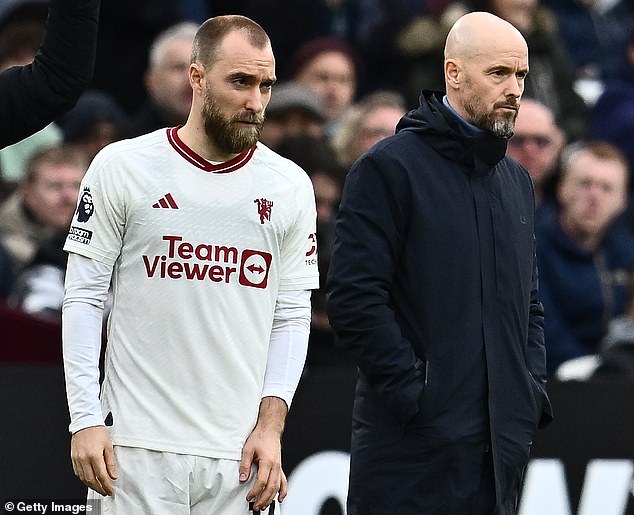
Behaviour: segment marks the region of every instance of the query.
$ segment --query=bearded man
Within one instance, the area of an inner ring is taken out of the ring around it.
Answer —
[[[512,25],[489,13],[476,12],[460,17],[447,36],[444,65],[446,94],[423,91],[419,107],[401,118],[395,135],[380,142],[354,165],[347,177],[336,225],[336,239],[327,283],[329,319],[341,342],[356,360],[359,372],[353,415],[348,515],[429,514],[487,515],[516,513],[521,480],[536,429],[553,418],[545,387],[546,377],[542,307],[538,297],[534,239],[534,193],[528,173],[505,155],[508,140],[512,135],[528,69],[528,50],[524,38]]]
[[[96,156],[82,184],[80,202],[91,204],[90,211],[79,209],[64,245],[69,254],[63,315],[64,360],[71,424],[71,457],[75,473],[89,488],[88,499],[98,499],[93,511],[128,515],[209,513],[230,515],[257,512],[284,498],[288,484],[281,468],[280,440],[287,411],[302,371],[307,349],[310,314],[310,289],[319,288],[315,242],[316,211],[311,181],[301,169],[258,142],[276,71],[269,37],[258,24],[242,16],[224,16],[208,19],[199,29],[193,43],[189,79],[194,95],[186,125],[161,130],[108,146]],[[109,283],[113,288],[113,306],[109,319],[104,379],[99,400],[100,319]]]

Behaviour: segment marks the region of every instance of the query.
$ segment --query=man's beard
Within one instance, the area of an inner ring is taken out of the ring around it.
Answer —
[[[487,112],[480,103],[478,99],[471,98],[464,103],[464,108],[470,118],[470,122],[474,125],[493,134],[498,137],[509,138],[513,135],[514,131],[515,122],[517,115],[517,110],[508,112],[509,116],[502,119],[496,117],[494,110]],[[506,106],[518,108],[519,106],[515,99],[509,99],[504,104],[495,104],[494,109]]]
[[[227,118],[223,116],[218,105],[213,98],[211,94],[207,92],[203,105],[202,113],[206,135],[221,151],[230,154],[236,154],[241,153],[249,149],[255,145],[259,139],[264,119],[263,116],[252,113],[247,113],[239,114],[231,118]],[[238,122],[245,122],[255,124],[247,127],[239,126]]]

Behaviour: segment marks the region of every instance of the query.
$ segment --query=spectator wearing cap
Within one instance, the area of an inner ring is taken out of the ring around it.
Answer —
[[[127,133],[128,119],[121,106],[109,94],[99,91],[89,91],[83,94],[74,108],[58,120],[63,132],[65,144],[74,145],[84,152],[89,161],[105,146],[120,139]]]
[[[289,74],[290,78],[312,90],[322,101],[328,122],[327,133],[331,133],[334,127],[347,108],[351,106],[354,101],[360,76],[361,68],[360,60],[355,49],[344,40],[333,36],[327,36],[310,40],[301,47],[297,51],[291,58],[289,65]]]
[[[262,129],[260,141],[276,151],[280,144],[285,138],[294,136],[305,135],[320,137],[324,135],[325,113],[320,98],[307,87],[295,82],[278,83],[273,88],[270,102],[266,110],[266,120]]]

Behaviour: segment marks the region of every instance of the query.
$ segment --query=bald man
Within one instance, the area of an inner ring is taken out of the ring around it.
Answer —
[[[528,69],[528,49],[523,37],[512,25],[488,13],[473,12],[458,20],[447,36],[444,67],[447,94],[423,91],[420,106],[402,117],[395,135],[381,142],[356,162],[348,174],[336,226],[337,238],[327,283],[329,316],[336,333],[358,364],[359,372],[353,415],[348,515],[427,514],[516,514],[521,481],[535,431],[553,418],[545,387],[546,376],[543,334],[543,310],[538,297],[534,251],[534,194],[529,174],[506,155],[507,140],[512,136]]]

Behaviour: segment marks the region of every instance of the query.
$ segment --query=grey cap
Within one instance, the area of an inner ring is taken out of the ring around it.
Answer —
[[[326,117],[324,111],[321,101],[318,96],[306,87],[295,82],[283,82],[273,86],[271,95],[271,99],[267,107],[266,112],[269,117],[274,116],[285,111],[294,109],[306,111],[321,121],[325,121]]]

